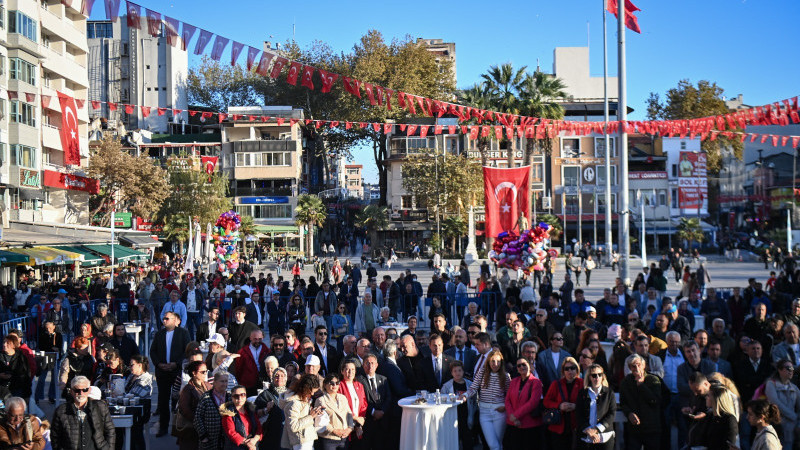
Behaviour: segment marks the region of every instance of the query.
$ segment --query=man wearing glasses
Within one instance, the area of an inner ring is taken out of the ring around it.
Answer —
[[[159,430],[155,437],[160,437],[166,435],[168,428],[172,409],[169,404],[171,387],[180,375],[180,365],[184,358],[184,354],[187,344],[191,341],[187,329],[180,327],[181,319],[175,312],[166,311],[162,320],[164,327],[157,332],[151,346],[149,354],[152,362],[155,367],[155,372],[158,390]],[[177,292],[173,292],[172,296],[178,296]]]
[[[324,325],[320,325],[315,328],[315,334],[314,353],[321,361],[321,374],[324,376],[330,373],[336,373],[340,363],[340,354],[336,349],[327,345],[328,337],[328,330]]]
[[[115,448],[116,431],[107,405],[102,401],[89,399],[90,380],[83,376],[76,376],[70,384],[70,400],[56,408],[54,415],[50,436],[53,448],[60,449],[80,449],[85,448],[110,449]],[[167,420],[169,420],[169,415],[167,410]],[[167,396],[170,390],[167,388]]]
[[[560,332],[555,332],[550,339],[550,347],[538,354],[538,366],[540,369],[540,374],[543,385],[549,386],[553,381],[560,378],[559,369],[563,360],[571,355],[566,351],[562,349],[564,342],[563,336]]]

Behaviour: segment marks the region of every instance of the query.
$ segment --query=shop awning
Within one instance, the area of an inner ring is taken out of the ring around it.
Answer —
[[[114,258],[116,262],[125,261],[146,260],[150,257],[148,255],[117,244],[113,245],[114,254]],[[112,249],[111,245],[105,244],[107,245],[89,245],[83,246],[86,248],[101,255],[109,262],[111,257]]]
[[[8,251],[27,256],[29,260],[27,264],[34,265],[57,264],[83,260],[83,255],[78,253],[45,246],[39,246],[30,248],[13,248]]]
[[[255,225],[253,230],[257,233],[271,234],[280,233],[298,233],[298,226],[276,225]]]
[[[71,252],[77,253],[83,255],[83,259],[81,262],[81,266],[86,267],[92,267],[102,265],[105,261],[103,258],[96,255],[87,249],[82,247],[62,246],[54,247],[54,248]]]
[[[0,263],[7,264],[21,264],[19,263],[27,264],[30,259],[27,255],[23,255],[18,253],[2,250],[0,250]]]
[[[162,242],[149,236],[133,235],[121,235],[119,238],[120,241],[129,244],[132,248],[136,249],[143,248],[157,248],[162,246]]]

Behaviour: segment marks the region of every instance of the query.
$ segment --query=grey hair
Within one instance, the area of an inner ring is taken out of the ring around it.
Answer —
[[[12,396],[5,401],[6,407],[6,411],[10,411],[17,407],[21,407],[24,413],[26,409],[26,404],[25,400],[20,397]]]
[[[393,357],[396,356],[397,349],[397,345],[395,340],[391,339],[389,339],[384,343],[383,350],[385,354],[385,355]]]
[[[86,377],[81,375],[78,375],[73,378],[70,384],[70,388],[75,388],[78,384],[85,383],[89,385],[91,385],[91,384],[90,380]]]
[[[343,342],[348,341],[350,341],[352,339],[356,339],[356,337],[352,335],[347,335],[343,337]],[[357,339],[356,342],[357,344]]]
[[[382,307],[380,310],[381,315],[384,311],[389,312],[390,312],[390,308],[388,307]]]
[[[475,307],[477,308],[478,306],[476,302],[469,302],[467,306],[470,307],[474,306]]]
[[[680,335],[677,331],[670,331],[666,334],[665,338],[668,339],[672,336],[676,336],[680,340],[682,339]]]
[[[115,329],[116,325],[113,323],[107,323],[103,330],[104,332],[109,333],[113,333]]]
[[[266,366],[268,363],[273,362],[278,366],[279,366],[279,362],[277,358],[274,356],[271,355],[264,359],[264,365]]]
[[[633,354],[627,357],[625,361],[625,365],[630,368],[631,367],[635,364],[637,364],[641,363],[642,365],[646,365],[646,363],[645,359],[636,353],[633,353]]]
[[[722,323],[724,327],[725,323],[724,319],[720,318],[715,318],[712,322],[712,326],[717,323]]]
[[[100,303],[97,307],[98,310],[108,310],[108,305],[105,303]]]
[[[220,369],[213,374],[213,377],[215,381],[223,377],[230,377],[230,373],[228,371]]]
[[[533,347],[535,351],[539,352],[538,351],[539,349],[537,343],[533,341],[527,341],[523,343],[521,348],[521,352],[523,352],[529,347]]]
[[[543,309],[544,308],[540,308],[536,310],[537,315],[539,312],[543,313],[545,318],[547,317],[547,310]]]

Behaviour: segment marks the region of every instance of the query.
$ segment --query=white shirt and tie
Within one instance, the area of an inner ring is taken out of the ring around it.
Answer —
[[[438,356],[431,355],[432,359],[434,372],[437,382],[437,386],[441,386],[442,382],[442,356],[441,354]]]
[[[164,361],[168,363],[172,361],[170,359],[171,353],[171,346],[174,334],[174,330],[170,331],[167,331],[165,335],[166,349],[166,361]]]

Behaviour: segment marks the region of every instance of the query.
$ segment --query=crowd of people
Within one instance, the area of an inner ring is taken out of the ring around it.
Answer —
[[[144,405],[132,428],[132,449],[143,449],[151,412],[157,416],[156,437],[172,434],[181,449],[346,449],[397,448],[400,442],[402,412],[397,400],[436,391],[458,397],[458,439],[463,449],[571,448],[611,450],[621,439],[626,449],[710,448],[751,450],[793,448],[799,420],[800,302],[791,287],[800,282],[796,274],[772,273],[763,285],[755,278],[724,296],[706,285],[711,277],[703,264],[684,264],[680,254],[666,255],[639,273],[630,289],[620,279],[603,290],[602,298],[588,299],[575,280],[581,267],[588,285],[591,255],[578,253],[569,260],[563,284],[554,290],[550,272],[516,280],[484,263],[471,280],[468,265],[437,267],[427,288],[411,269],[380,279],[373,264],[324,259],[314,262],[314,275],[257,273],[246,263],[234,274],[182,272],[179,262],[116,274],[109,290],[107,279],[28,281],[15,290],[0,289],[4,311],[29,314],[31,327],[4,335],[0,361],[0,393],[6,412],[0,423],[0,448],[55,449],[120,448],[123,440],[113,423],[105,392],[115,378],[124,379],[124,390]],[[136,344],[121,322],[129,319],[153,324],[149,349]],[[58,404],[50,420],[26,413],[44,398]],[[469,291],[481,293],[465,307],[458,306]],[[91,311],[91,299],[106,299]],[[32,350],[58,355],[49,360]]]

